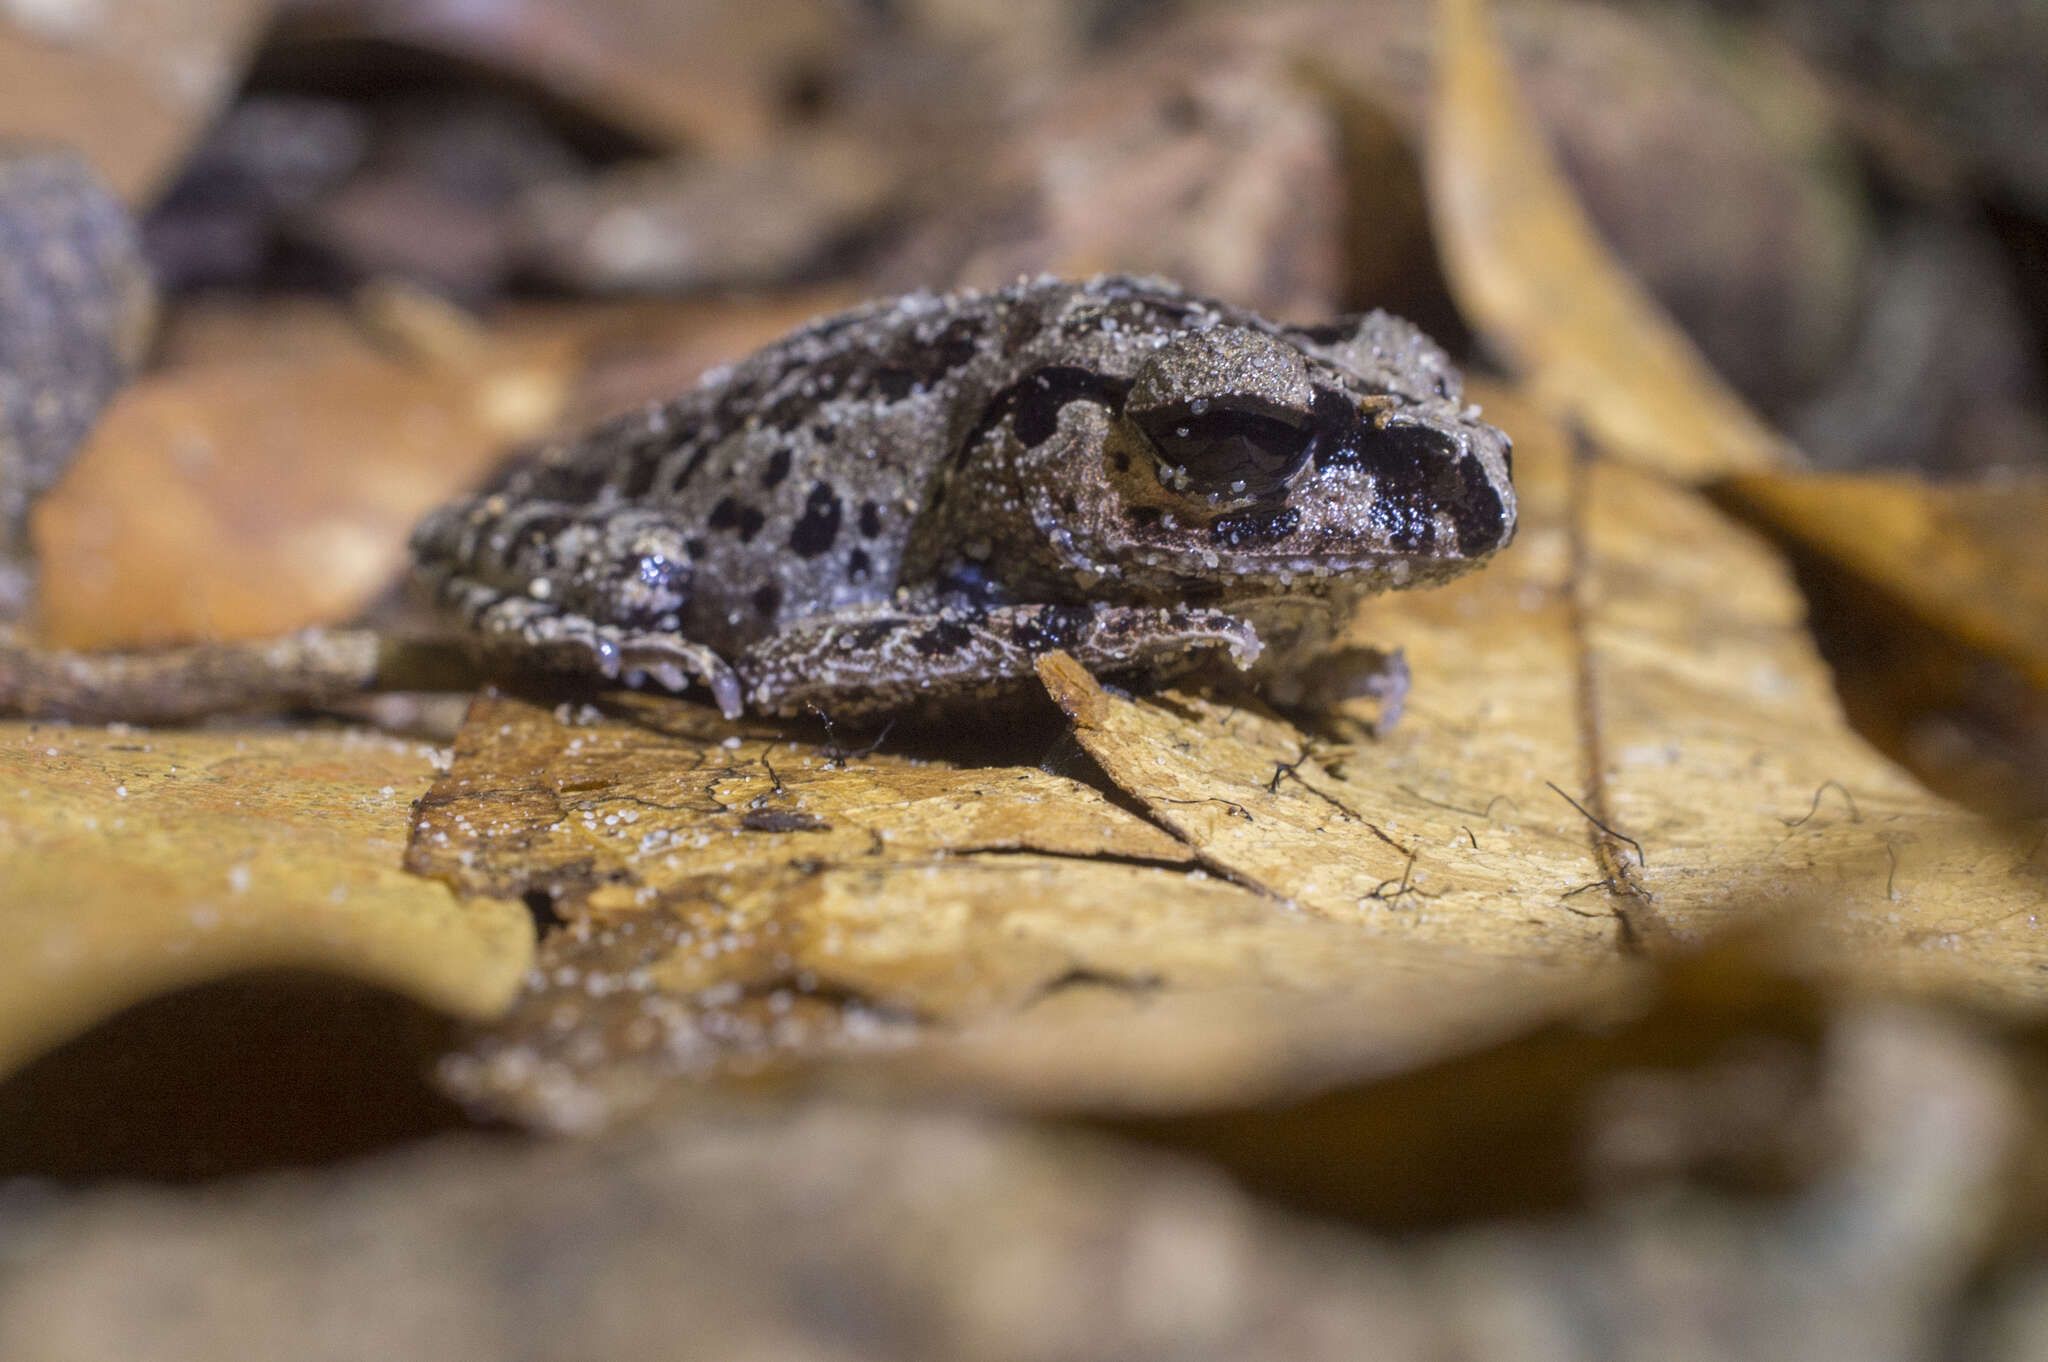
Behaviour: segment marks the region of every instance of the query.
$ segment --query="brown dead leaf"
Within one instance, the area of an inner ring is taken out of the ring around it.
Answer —
[[[413,744],[367,733],[179,733],[9,723],[0,727],[0,908],[12,946],[0,967],[0,1073],[146,996],[248,970],[299,966],[393,989],[427,1005],[473,1020],[494,1016],[510,999],[532,958],[529,916],[517,902],[452,896],[445,887],[404,873],[399,864],[411,797],[432,775],[432,753]]]
[[[914,1047],[886,1073],[890,1087],[967,1087],[1038,1105],[1165,1106],[1283,1088],[1331,1066],[1408,1063],[1557,1008],[1557,972],[1480,953],[1404,947],[1375,928],[1331,921],[1199,868],[1186,844],[1072,779],[1017,765],[974,768],[879,754],[841,756],[758,723],[734,728],[700,705],[637,697],[605,713],[485,699],[466,725],[453,768],[422,804],[409,864],[468,890],[504,894],[547,890],[570,927],[544,940],[538,988],[444,1073],[458,1093],[545,1125],[584,1127],[617,1118],[681,1076],[725,1073]]]
[[[329,1339],[338,1355],[482,1362],[517,1355],[657,1362],[688,1355],[874,1362],[1040,1362],[1046,1358],[1339,1360],[1788,1357],[1903,1361],[1949,1355],[1938,1342],[2003,1326],[2006,1346],[1962,1354],[1986,1362],[2036,1358],[2045,1282],[2027,1244],[1996,1246],[2017,1145],[2038,1134],[2023,1073],[1982,1034],[1916,1008],[1859,1008],[1838,1018],[1810,1062],[1780,1049],[1724,1048],[1710,1063],[1612,1072],[1588,1102],[1561,1113],[1581,1162],[1706,1146],[1794,1088],[1793,1124],[1825,1134],[1825,1160],[1798,1186],[1742,1195],[1708,1171],[1621,1184],[1589,1206],[1395,1230],[1380,1219],[1347,1224],[1342,1202],[1297,1217],[1210,1164],[1048,1123],[896,1103],[697,1101],[599,1140],[450,1140],[286,1176],[167,1188],[126,1180],[71,1195],[18,1186],[0,1230],[0,1353],[29,1361],[145,1357],[162,1362],[293,1355]],[[1389,1186],[1439,1175],[1447,1150],[1430,1144],[1408,1161],[1350,1139],[1308,1148],[1282,1139],[1272,1158],[1299,1157],[1295,1176]],[[1474,1093],[1476,1122],[1445,1129],[1447,1144],[1510,1176],[1528,1160]],[[1426,1119],[1411,1093],[1377,1091],[1383,1122]]]
[[[1843,357],[1867,263],[1859,190],[1845,178],[1816,172],[1849,156],[1811,73],[1762,44],[1728,41],[1728,33],[1678,20],[1665,7],[1617,6],[1593,0],[1503,0],[1495,6],[1502,51],[1531,113],[1533,131],[1550,145],[1602,240],[1743,394],[1775,411],[1811,392]],[[1431,75],[1439,39],[1431,0],[1299,0],[1284,6],[1202,6],[1199,24],[1228,27],[1236,43],[1290,50],[1338,112],[1351,190],[1345,214],[1350,249],[1349,298],[1406,316],[1442,341],[1461,332],[1437,266],[1420,163],[1437,90]]]
[[[1558,421],[1586,428],[1605,448],[1638,464],[1690,479],[1771,466],[1797,458],[1785,442],[1762,425],[1633,279],[1617,264],[1569,190],[1517,92],[1488,22],[1484,0],[1439,0],[1438,100],[1428,139],[1427,170],[1439,250],[1459,305],[1473,326],[1522,374],[1531,392]]]
[[[2048,556],[2042,552],[2043,527],[2048,525],[2048,482],[2039,478],[1942,485],[1904,476],[1780,475],[1735,477],[1716,489],[1721,500],[1782,542],[1801,545],[1884,590],[1917,619],[1944,628],[1964,644],[2017,669],[2035,686],[2048,687]]]
[[[924,188],[928,216],[877,268],[887,287],[967,286],[993,288],[1041,270],[1076,278],[1108,269],[1165,275],[1192,289],[1288,319],[1322,320],[1340,309],[1345,199],[1339,141],[1315,94],[1303,87],[1288,53],[1232,27],[1207,24],[1115,48],[1093,63],[1081,64],[1037,114],[994,140],[990,154]]]
[[[431,304],[386,304],[374,313],[385,335],[404,327],[404,343],[375,344],[365,330],[329,310],[288,305],[277,313],[243,311],[234,340],[202,342],[207,356],[147,376],[117,396],[64,484],[39,505],[35,529],[42,563],[40,621],[48,643],[66,648],[135,647],[201,638],[249,638],[350,617],[400,573],[411,525],[423,513],[477,478],[510,443],[548,429],[566,400],[574,346],[562,337],[537,337],[500,345],[480,333],[452,342]]]
[[[561,179],[524,196],[517,211],[522,260],[535,273],[568,289],[588,293],[675,293],[764,285],[817,276],[833,251],[879,221],[902,192],[893,160],[860,138],[829,132],[787,137],[766,150],[731,161],[689,156],[628,163],[587,180]]]
[[[1812,606],[1812,622],[1852,717],[1862,732],[1935,788],[1986,812],[2011,817],[2039,817],[2048,812],[2048,559],[2041,553],[2041,527],[2048,522],[2048,484],[2038,479],[1942,486],[1904,477],[1758,475],[1729,480],[1713,490],[1718,502],[1765,532],[1790,555]]]
[[[116,4],[13,5],[0,15],[0,139],[71,146],[84,154],[131,205],[145,205],[166,181],[240,77],[244,59],[273,8],[271,0],[124,0]]]
[[[662,147],[704,147],[729,150],[762,145],[785,115],[783,103],[805,79],[818,80],[844,50],[850,36],[845,18],[832,8],[795,0],[757,0],[749,5],[647,3],[643,0],[535,0],[480,6],[462,0],[314,0],[297,5],[288,40],[368,39],[435,50],[524,78],[570,104]]]
[[[540,883],[600,910],[632,906],[614,891],[626,870],[641,905],[655,903],[701,878],[781,871],[794,859],[813,869],[883,857],[888,860],[989,851],[1185,862],[1190,858],[1176,840],[1073,780],[1028,767],[962,768],[879,755],[836,757],[813,741],[792,741],[770,722],[726,723],[710,708],[638,695],[623,695],[603,710],[564,703],[555,709],[488,693],[477,701],[457,741],[454,766],[420,804],[409,867],[446,878],[466,892],[508,894]]]

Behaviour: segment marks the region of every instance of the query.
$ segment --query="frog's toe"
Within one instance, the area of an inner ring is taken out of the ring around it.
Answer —
[[[732,667],[711,648],[670,637],[639,637],[622,640],[618,653],[618,664],[629,685],[637,685],[635,675],[652,680],[673,693],[687,690],[693,681],[703,683],[726,719],[738,719],[744,708],[742,683]]]

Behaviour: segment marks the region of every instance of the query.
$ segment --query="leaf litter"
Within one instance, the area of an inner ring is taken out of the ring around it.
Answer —
[[[1609,1007],[1667,953],[1763,921],[1792,965],[1865,989],[1958,995],[2022,1018],[2037,1012],[2041,846],[1930,798],[1847,729],[1783,567],[1688,490],[1619,462],[1689,475],[1773,463],[1785,455],[1666,333],[1558,195],[1547,160],[1525,158],[1486,74],[1483,32],[1463,27],[1450,59],[1476,122],[1441,118],[1431,167],[1454,288],[1478,330],[1528,369],[1529,395],[1475,383],[1475,396],[1516,435],[1526,518],[1519,541],[1487,573],[1439,592],[1375,601],[1360,618],[1359,641],[1406,648],[1419,685],[1406,723],[1374,742],[1360,713],[1305,727],[1229,692],[1126,698],[1054,663],[1049,688],[1071,717],[1086,780],[1048,774],[1027,753],[992,767],[889,742],[860,754],[810,728],[726,727],[689,701],[630,696],[590,711],[492,695],[474,705],[452,768],[428,789],[405,861],[412,870],[552,923],[517,998],[502,992],[442,1079],[478,1107],[549,1128],[589,1130],[707,1080],[816,1075],[888,1092],[973,1091],[1041,1109],[1222,1107],[1428,1062],[1553,1019]],[[1492,239],[1503,192],[1548,207],[1543,251]],[[1515,306],[1514,274],[1548,277],[1603,317]],[[443,363],[464,422],[477,423],[477,370]],[[548,351],[534,430],[563,399],[559,351]],[[349,402],[373,421],[384,402]]]

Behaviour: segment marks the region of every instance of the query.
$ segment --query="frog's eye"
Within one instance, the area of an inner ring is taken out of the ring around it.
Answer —
[[[1266,411],[1199,401],[1135,414],[1135,421],[1156,449],[1162,464],[1162,478],[1178,490],[1248,497],[1264,496],[1283,487],[1306,462],[1313,443],[1312,432]]]

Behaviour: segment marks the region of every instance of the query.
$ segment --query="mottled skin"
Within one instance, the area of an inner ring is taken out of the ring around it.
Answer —
[[[1480,564],[1512,536],[1515,514],[1507,439],[1462,403],[1458,376],[1439,349],[1408,324],[1379,312],[1312,329],[1282,326],[1156,280],[1106,277],[1079,284],[1041,278],[988,294],[914,295],[814,322],[669,402],[629,415],[509,471],[495,488],[430,515],[413,540],[421,576],[487,649],[633,681],[704,682],[724,711],[860,713],[992,696],[1026,680],[1039,653],[1063,647],[1097,672],[1149,683],[1225,653],[1284,700],[1350,693],[1344,659],[1315,661],[1363,594],[1441,582]]]

